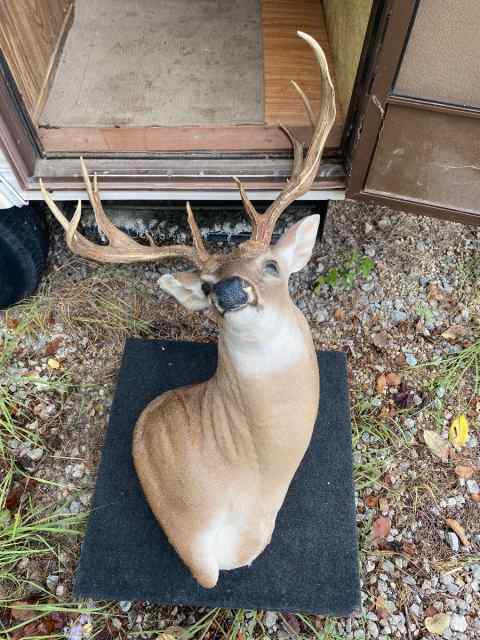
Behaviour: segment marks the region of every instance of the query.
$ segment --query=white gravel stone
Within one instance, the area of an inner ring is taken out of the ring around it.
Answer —
[[[31,460],[36,461],[40,460],[44,454],[44,449],[40,447],[29,450],[26,451],[27,455]]]
[[[470,494],[476,494],[480,492],[480,487],[477,481],[473,479],[468,479],[466,482],[467,488]]]
[[[452,614],[450,621],[450,627],[453,631],[464,632],[467,630],[467,624],[465,616],[457,614]]]
[[[450,532],[447,532],[447,539],[450,547],[454,553],[458,552],[459,550],[459,540],[457,535],[453,532],[448,531]]]
[[[46,585],[49,590],[51,590],[55,589],[59,581],[59,576],[57,575],[48,575],[46,581]]]
[[[276,623],[278,618],[278,614],[275,612],[271,611],[267,611],[265,614],[265,624],[268,628],[272,628]]]
[[[378,638],[379,632],[377,624],[373,621],[368,621],[367,625],[368,637],[374,638]]]

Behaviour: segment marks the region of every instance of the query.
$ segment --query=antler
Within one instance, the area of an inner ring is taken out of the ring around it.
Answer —
[[[294,155],[293,171],[290,179],[283,190],[272,204],[268,208],[264,214],[260,214],[256,211],[240,181],[234,178],[238,186],[245,210],[252,223],[252,234],[250,240],[243,244],[249,247],[262,247],[269,246],[276,222],[282,213],[291,203],[310,190],[316,176],[327,137],[335,121],[336,114],[335,93],[326,58],[321,46],[308,34],[298,31],[297,35],[306,41],[314,51],[321,73],[321,108],[315,125],[315,118],[308,98],[297,84],[292,81],[293,85],[300,95],[314,130],[308,151],[305,160],[303,156],[303,145],[288,128],[280,125],[292,143]]]
[[[81,169],[90,202],[94,211],[96,221],[98,226],[108,239],[109,244],[103,246],[93,243],[80,234],[77,228],[81,217],[81,200],[79,200],[75,213],[70,223],[56,204],[40,178],[40,188],[44,198],[50,210],[64,229],[67,245],[73,253],[103,263],[126,263],[151,261],[171,257],[185,258],[200,268],[204,267],[206,263],[216,258],[208,253],[205,247],[191,208],[187,201],[187,208],[188,220],[193,238],[193,247],[184,245],[156,246],[149,235],[149,246],[141,245],[116,227],[108,218],[101,203],[96,176],[95,174],[92,186],[84,160],[80,158]]]

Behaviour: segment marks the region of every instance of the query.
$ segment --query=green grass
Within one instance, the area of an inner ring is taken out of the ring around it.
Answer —
[[[358,252],[354,251],[348,259],[342,264],[336,267],[330,268],[325,274],[318,277],[314,284],[314,292],[318,293],[323,286],[327,286],[331,288],[351,289],[356,281],[360,278],[367,279],[376,266],[374,261],[369,257]]]

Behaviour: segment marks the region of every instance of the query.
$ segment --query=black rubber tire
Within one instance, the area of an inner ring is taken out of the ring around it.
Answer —
[[[36,289],[46,266],[46,261],[48,253],[48,232],[43,213],[30,206],[19,208],[15,207],[7,210],[0,210],[0,308],[5,308],[32,294]]]

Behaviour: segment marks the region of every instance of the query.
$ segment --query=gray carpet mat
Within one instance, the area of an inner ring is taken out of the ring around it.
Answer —
[[[75,595],[100,600],[131,600],[202,606],[295,611],[334,615],[348,615],[359,606],[359,583],[355,515],[352,476],[351,436],[345,353],[323,352],[318,354],[321,379],[320,409],[311,444],[294,478],[279,514],[271,543],[250,567],[221,573],[217,586],[209,591],[198,585],[167,540],[146,502],[133,467],[131,449],[133,427],[139,415],[148,402],[166,390],[208,379],[215,372],[217,353],[215,344],[136,340],[127,341],[98,475],[92,512],[90,516],[75,582]]]
[[[263,61],[261,27],[261,0],[76,0],[74,23],[67,37],[63,52],[40,124],[52,126],[138,126],[243,123],[263,122]]]

